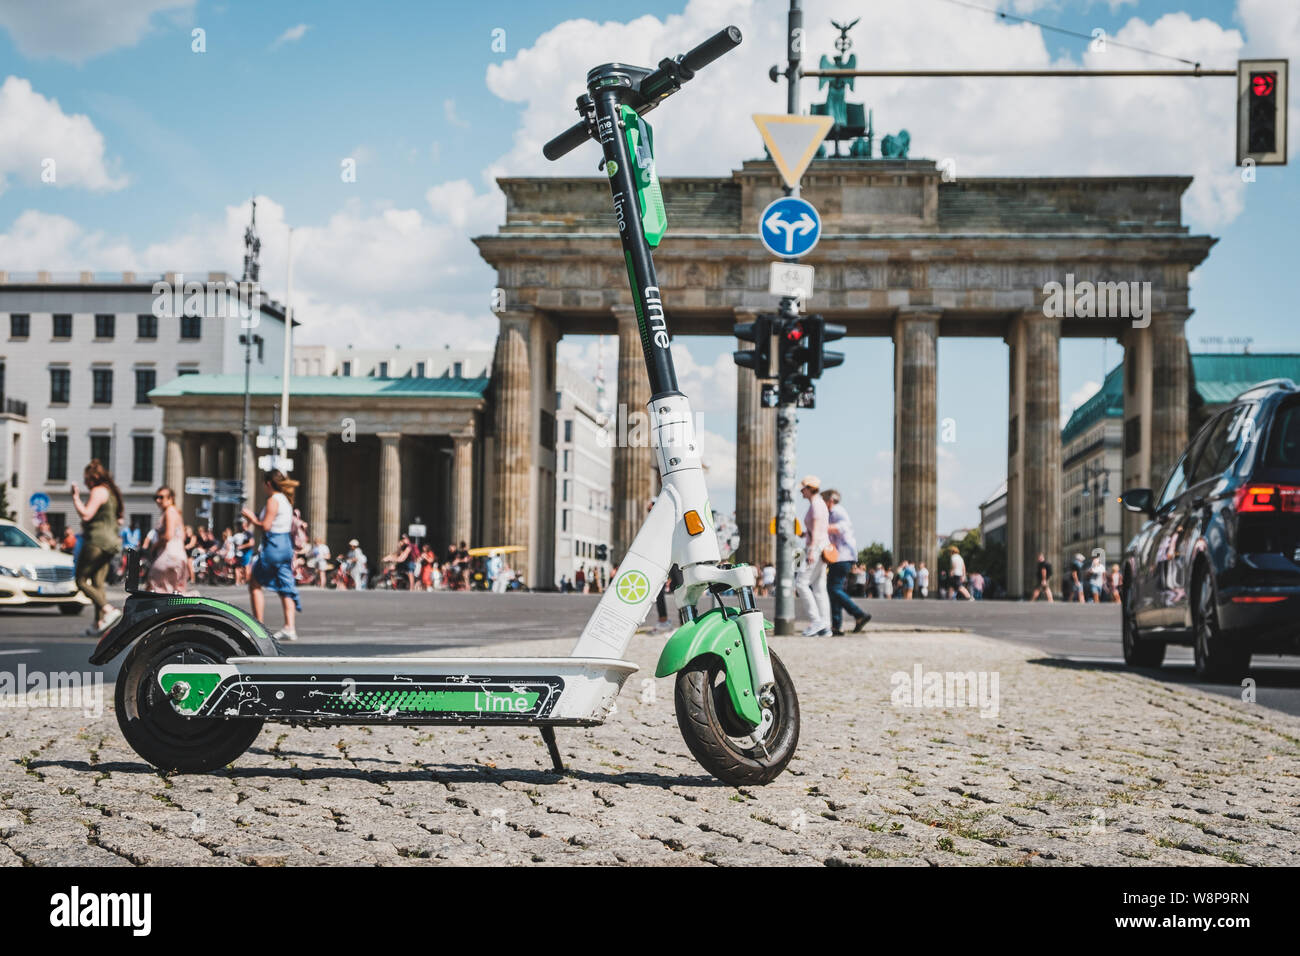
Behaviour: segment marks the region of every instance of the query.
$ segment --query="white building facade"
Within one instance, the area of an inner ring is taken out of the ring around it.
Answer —
[[[612,437],[607,425],[608,417],[602,406],[604,399],[602,383],[585,377],[572,367],[557,362],[556,427],[556,545],[555,572],[557,586],[562,577],[571,582],[580,567],[588,579],[593,573],[607,581],[611,567],[612,523]]]
[[[32,525],[31,495],[41,491],[51,499],[47,516],[53,528],[79,524],[68,492],[70,483],[82,483],[82,469],[91,458],[100,458],[113,474],[123,494],[127,519],[134,527],[151,527],[155,519],[154,491],[163,481],[166,447],[161,410],[151,403],[147,393],[183,374],[244,372],[244,333],[250,334],[252,375],[280,375],[284,344],[284,311],[277,302],[263,301],[255,319],[240,315],[235,297],[205,294],[185,299],[185,289],[197,282],[200,289],[229,289],[233,280],[224,274],[143,276],[132,273],[0,273],[0,474],[6,483],[9,505],[24,528]],[[227,423],[232,434],[240,432],[240,420]]]

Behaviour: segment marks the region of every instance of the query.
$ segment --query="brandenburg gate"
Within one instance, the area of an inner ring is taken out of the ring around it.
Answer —
[[[932,563],[937,555],[937,343],[939,336],[1000,337],[1008,345],[1008,592],[1031,590],[1037,552],[1059,561],[1061,492],[1059,344],[1063,337],[1117,338],[1124,350],[1124,487],[1160,482],[1187,440],[1189,273],[1208,256],[1214,238],[1189,234],[1180,217],[1187,177],[970,178],[947,181],[932,160],[839,158],[814,161],[802,179],[802,195],[817,207],[823,219],[822,239],[803,261],[816,267],[816,291],[804,307],[848,328],[848,335],[889,338],[894,350],[893,554]],[[495,541],[528,546],[528,581],[553,582],[555,347],[563,334],[618,335],[618,401],[637,411],[649,400],[636,325],[605,178],[501,178],[507,218],[497,233],[475,239],[482,257],[497,270],[502,306],[494,367],[491,452],[484,521]],[[772,162],[756,159],[724,178],[679,178],[662,180],[670,230],[655,255],[669,328],[674,334],[730,336],[734,325],[776,305],[767,288],[770,257],[757,240],[759,213],[783,191]],[[755,376],[738,369],[736,491],[741,559],[757,563],[773,559],[769,523],[776,513],[775,412],[761,407]],[[655,492],[651,448],[615,448],[612,560],[619,561]],[[1088,317],[1089,310],[1052,308],[1047,286],[1149,282],[1149,315]]]

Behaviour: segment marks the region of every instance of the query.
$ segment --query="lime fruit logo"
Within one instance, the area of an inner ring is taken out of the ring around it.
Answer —
[[[650,583],[645,574],[636,570],[630,570],[619,577],[615,585],[616,593],[620,599],[629,604],[637,604],[649,597]]]
[[[607,173],[610,178],[613,178],[616,174],[619,168],[618,163],[615,161],[611,160],[606,162],[605,167]]]

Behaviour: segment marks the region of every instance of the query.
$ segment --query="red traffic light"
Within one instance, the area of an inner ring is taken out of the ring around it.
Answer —
[[[1258,97],[1269,96],[1275,91],[1277,74],[1270,72],[1254,74],[1251,79],[1251,86],[1253,95]]]
[[[803,338],[804,333],[801,325],[795,324],[788,329],[785,334],[786,341],[797,342]]]

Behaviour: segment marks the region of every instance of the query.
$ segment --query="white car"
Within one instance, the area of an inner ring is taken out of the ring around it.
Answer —
[[[32,537],[11,521],[0,520],[0,608],[14,606],[57,606],[63,614],[81,614],[91,602],[78,591],[74,578],[74,561],[70,555],[44,548]]]

